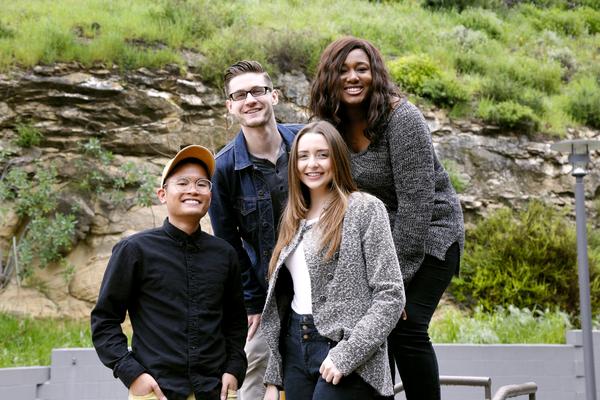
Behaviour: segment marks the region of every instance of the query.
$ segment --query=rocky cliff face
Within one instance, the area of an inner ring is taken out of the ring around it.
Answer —
[[[117,170],[129,162],[157,177],[167,159],[185,144],[198,143],[217,151],[234,136],[238,128],[227,115],[222,91],[201,84],[201,78],[191,72],[182,74],[177,67],[156,71],[142,69],[127,72],[101,67],[85,69],[75,64],[60,64],[48,67],[39,66],[30,71],[16,70],[0,75],[0,151],[7,155],[0,165],[0,176],[4,176],[9,169],[19,167],[31,170],[34,161],[57,166],[62,205],[78,204],[78,223],[74,247],[66,258],[75,268],[73,274],[65,279],[62,267],[52,265],[29,278],[29,287],[18,287],[14,281],[0,294],[0,310],[39,316],[86,316],[93,305],[112,246],[121,238],[136,231],[161,224],[166,212],[157,202],[151,207],[136,207],[132,187],[125,192],[125,200],[115,205],[101,199],[67,191],[66,184],[82,178],[75,159],[80,158],[81,144],[97,137],[104,148],[116,155],[110,167]],[[467,223],[503,205],[520,208],[530,199],[539,198],[557,205],[571,207],[573,202],[572,187],[574,183],[566,157],[550,150],[551,139],[529,139],[525,135],[502,134],[494,128],[467,121],[451,121],[441,111],[425,110],[439,158],[450,163],[467,188],[460,195]],[[309,83],[302,74],[285,74],[275,82],[283,98],[275,110],[281,122],[305,122]],[[12,204],[4,204],[0,213],[0,249],[5,258],[13,236],[21,232],[26,221],[18,216]],[[598,210],[600,206],[600,157],[596,156],[586,181],[589,217],[598,224]],[[40,145],[25,150],[17,145],[16,123],[29,122],[44,134]],[[569,132],[573,135],[600,138],[596,131]],[[211,229],[207,216],[203,222],[204,229]]]

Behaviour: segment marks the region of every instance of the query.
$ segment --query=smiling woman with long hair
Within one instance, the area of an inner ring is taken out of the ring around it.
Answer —
[[[313,117],[331,121],[341,133],[351,150],[350,159],[352,174],[359,188],[377,197],[385,204],[406,289],[406,313],[392,332],[388,340],[392,365],[397,364],[408,400],[436,400],[440,398],[439,375],[436,356],[428,334],[428,327],[435,308],[454,274],[458,272],[459,261],[464,242],[464,230],[461,206],[447,173],[439,161],[434,150],[429,129],[421,112],[402,96],[390,76],[380,53],[370,41],[352,37],[343,37],[333,42],[323,51],[311,91],[310,109]]]
[[[372,399],[394,393],[387,355],[386,337],[396,323],[404,306],[404,289],[386,211],[382,202],[369,194],[358,192],[351,176],[347,146],[337,130],[329,122],[319,121],[307,125],[298,134],[293,142],[288,169],[289,195],[269,270],[269,287],[261,325],[271,353],[264,382],[268,385],[265,399],[275,400],[279,389],[284,388],[288,400]]]

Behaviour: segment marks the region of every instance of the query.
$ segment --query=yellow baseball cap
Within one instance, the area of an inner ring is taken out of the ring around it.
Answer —
[[[209,178],[212,178],[215,167],[215,161],[212,152],[208,149],[200,145],[189,145],[179,151],[174,158],[168,161],[163,170],[161,180],[161,186],[164,186],[166,178],[167,178],[175,166],[182,160],[189,158],[197,159],[198,160],[205,164],[208,170]]]

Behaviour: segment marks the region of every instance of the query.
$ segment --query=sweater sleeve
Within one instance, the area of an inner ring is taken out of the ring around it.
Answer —
[[[427,235],[432,215],[435,188],[434,151],[429,129],[421,112],[411,103],[407,102],[399,106],[403,110],[397,110],[391,119],[386,131],[393,174],[397,203],[397,210],[392,233],[402,271],[406,282],[410,281],[419,268],[424,258],[424,242]]]
[[[369,286],[372,291],[372,302],[367,311],[356,324],[347,340],[342,340],[337,346],[330,350],[329,355],[334,364],[344,375],[348,375],[358,367],[366,362],[385,341],[387,337],[396,324],[405,305],[405,293],[401,274],[388,221],[387,213],[384,204],[373,197],[368,197],[372,200],[363,204],[357,212],[362,222],[361,233],[363,257],[365,261],[366,274]]]

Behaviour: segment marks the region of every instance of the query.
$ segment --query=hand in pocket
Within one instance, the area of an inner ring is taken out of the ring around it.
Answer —
[[[150,375],[146,373],[143,373],[134,380],[129,389],[130,393],[134,396],[144,396],[149,394],[154,393],[157,399],[162,400],[168,400],[162,392],[158,384],[154,378]]]

